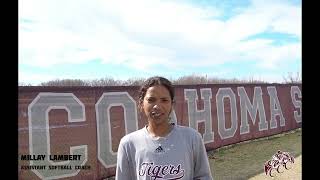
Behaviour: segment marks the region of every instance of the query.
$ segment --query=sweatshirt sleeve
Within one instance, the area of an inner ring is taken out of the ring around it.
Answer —
[[[129,142],[124,143],[126,142],[122,139],[121,140],[118,149],[117,156],[117,160],[116,171],[115,180],[129,180],[133,177],[132,176],[130,172],[133,170],[129,169],[133,167],[130,167],[129,160],[126,147],[126,143],[128,143]]]
[[[212,180],[213,178],[211,174],[211,172],[207,154],[205,146],[202,138],[200,133],[197,132],[196,134],[196,138],[194,144],[194,175],[193,179],[200,180]]]

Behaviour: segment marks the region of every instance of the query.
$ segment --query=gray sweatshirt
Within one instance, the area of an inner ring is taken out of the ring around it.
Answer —
[[[200,133],[190,127],[175,125],[172,130],[166,137],[155,138],[150,136],[146,128],[146,127],[126,135],[121,140],[118,148],[116,174],[116,180],[168,180],[173,179],[190,180],[194,179],[207,180],[213,179],[211,175],[208,159],[205,147]]]

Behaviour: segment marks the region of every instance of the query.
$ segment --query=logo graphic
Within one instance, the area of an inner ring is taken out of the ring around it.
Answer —
[[[156,148],[155,152],[157,153],[164,152],[164,149],[160,146],[157,148]]]
[[[184,175],[185,170],[183,169],[181,164],[175,165],[170,164],[168,165],[158,165],[152,162],[143,162],[140,166],[139,172],[139,176],[142,177],[149,177],[153,180],[176,180],[181,179],[185,176]]]
[[[267,161],[264,166],[264,170],[266,175],[268,175],[268,174],[272,177],[274,177],[272,173],[275,172],[272,170],[276,170],[279,173],[281,173],[285,171],[280,171],[281,167],[283,167],[288,170],[290,165],[294,163],[294,157],[289,154],[289,152],[283,152],[279,150],[278,150],[276,154],[272,156],[272,159]]]

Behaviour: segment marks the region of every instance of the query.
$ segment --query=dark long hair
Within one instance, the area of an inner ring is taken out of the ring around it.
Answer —
[[[141,106],[142,102],[143,104],[143,100],[146,94],[148,88],[154,86],[158,85],[162,85],[162,86],[166,87],[170,94],[171,100],[173,104],[174,100],[174,89],[172,83],[167,79],[163,77],[158,76],[154,76],[147,79],[141,86],[139,92],[139,101],[138,106],[140,110]]]

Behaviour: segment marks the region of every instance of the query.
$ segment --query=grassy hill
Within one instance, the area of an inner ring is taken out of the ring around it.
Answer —
[[[302,132],[301,128],[295,130],[281,134],[237,144],[228,147],[224,147],[208,152],[209,162],[211,167],[211,171],[213,175],[215,180],[226,179],[250,179],[254,180],[259,179],[301,179],[301,164],[302,142],[301,138]],[[264,174],[264,163],[272,158],[272,156],[279,150],[287,152],[294,156],[296,161],[293,165],[292,169],[286,170],[280,174],[276,173],[276,176],[273,178]]]

